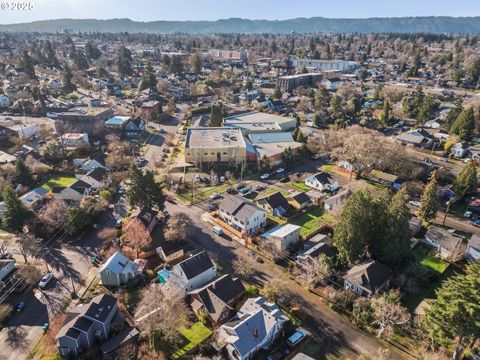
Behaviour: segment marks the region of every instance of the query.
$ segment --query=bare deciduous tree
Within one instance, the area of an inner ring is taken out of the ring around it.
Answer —
[[[252,275],[254,271],[254,268],[251,262],[247,259],[242,259],[237,257],[232,263],[232,267],[235,273],[239,276],[244,279],[246,279]]]
[[[143,291],[142,298],[138,305],[136,315],[137,323],[142,330],[148,334],[149,338],[149,342],[151,349],[155,349],[155,335],[160,336],[162,340],[168,343],[173,344],[177,343],[182,337],[178,330],[181,326],[185,324],[188,311],[184,302],[180,297],[166,297],[162,292],[158,285],[152,285]]]
[[[50,231],[61,228],[65,225],[67,214],[68,206],[64,200],[60,199],[54,199],[48,203],[45,207],[43,212],[39,216],[40,220],[45,224]]]
[[[193,223],[191,217],[184,213],[177,212],[170,217],[167,222],[167,228],[164,235],[166,240],[170,241],[177,240],[187,240],[191,236],[193,229]]]
[[[28,264],[28,256],[32,256],[37,254],[41,247],[41,240],[30,233],[24,233],[19,235],[17,239],[18,251],[23,256],[25,264]]]
[[[302,264],[303,270],[301,275],[301,279],[305,286],[307,286],[309,289],[318,282],[323,280],[326,277],[331,274],[331,264],[325,254],[321,254],[318,258],[314,259],[310,259],[306,261]]]
[[[268,282],[264,285],[264,286],[260,291],[261,295],[265,297],[268,301],[274,302],[281,301],[287,296],[288,292],[288,291],[284,283],[276,279],[273,280]]]
[[[374,318],[373,323],[379,326],[378,337],[387,336],[391,334],[396,326],[406,324],[410,318],[410,316],[406,308],[401,305],[399,299],[400,299],[398,291],[392,291],[381,296],[372,299],[372,306],[374,310],[373,314]]]

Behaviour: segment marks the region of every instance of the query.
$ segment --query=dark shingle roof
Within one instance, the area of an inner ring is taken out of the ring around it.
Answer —
[[[73,326],[75,328],[82,331],[87,332],[93,323],[91,320],[84,317],[78,317]]]
[[[344,279],[351,283],[355,284],[373,293],[387,281],[392,275],[391,269],[381,263],[377,261],[372,261],[361,265],[357,265],[351,268],[344,277]]]
[[[287,200],[286,199],[280,192],[276,192],[274,193],[269,195],[258,200],[260,203],[260,201],[264,201],[268,203],[273,209],[280,207],[284,208],[286,210],[290,207]]]
[[[94,169],[86,174],[88,176],[98,181],[100,181],[106,176],[107,172],[104,167],[98,167]]]
[[[326,184],[333,183],[334,181],[334,180],[330,174],[326,172],[322,171],[322,172],[315,174],[314,177],[316,179],[322,184]]]
[[[214,266],[211,260],[205,251],[203,251],[179,263],[179,265],[187,278],[187,279],[191,279],[211,268]]]
[[[115,307],[117,301],[115,297],[107,294],[103,294],[94,298],[90,304],[88,309],[86,311],[84,315],[101,322],[105,322],[109,316],[111,312]]]
[[[291,196],[291,198],[298,202],[300,204],[311,201],[307,194],[303,192],[299,192]]]

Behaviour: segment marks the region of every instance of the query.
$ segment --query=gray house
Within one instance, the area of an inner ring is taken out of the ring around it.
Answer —
[[[84,350],[91,348],[96,340],[103,342],[108,338],[116,315],[118,311],[117,299],[111,295],[103,294],[97,296],[87,305],[77,306],[73,312],[68,312],[65,324],[56,336],[57,346],[58,350],[61,356],[70,357],[76,357]],[[123,317],[120,324],[123,324]]]
[[[126,283],[130,280],[136,277],[139,273],[136,264],[121,253],[118,251],[110,257],[102,266],[98,271],[98,275],[100,279],[102,284],[106,286],[119,286]]]
[[[388,286],[393,274],[390,268],[377,261],[371,261],[364,264],[354,266],[343,276],[345,289],[354,291],[359,295],[369,297],[380,292]]]

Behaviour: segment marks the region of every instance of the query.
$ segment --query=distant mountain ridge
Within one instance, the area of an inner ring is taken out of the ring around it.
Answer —
[[[135,33],[139,32],[158,33],[197,33],[201,34],[210,33],[288,33],[292,32],[303,33],[351,33],[355,32],[364,33],[386,32],[411,33],[425,32],[432,33],[480,33],[480,17],[450,17],[446,16],[438,17],[425,17],[370,18],[347,19],[318,17],[281,20],[253,20],[237,18],[222,19],[214,21],[154,21],[146,22],[134,21],[126,18],[102,20],[90,19],[62,19],[39,21],[24,23],[0,25],[0,31],[15,32],[61,32],[65,29],[70,29],[75,32],[126,32]]]

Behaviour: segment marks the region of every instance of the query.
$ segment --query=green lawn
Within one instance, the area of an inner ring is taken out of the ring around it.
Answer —
[[[189,328],[181,327],[180,332],[185,338],[182,344],[182,347],[175,352],[172,356],[173,359],[178,359],[182,357],[190,351],[209,337],[212,333],[212,331],[200,322],[196,322]]]
[[[289,192],[287,190],[277,187],[273,186],[269,186],[264,190],[259,192],[256,198],[257,199],[262,198],[268,195],[270,195],[274,193],[279,192],[284,196],[286,197],[289,196]]]
[[[427,268],[438,273],[438,280],[432,282],[416,294],[411,294],[406,297],[405,304],[412,313],[424,298],[430,299],[435,297],[435,291],[441,284],[444,280],[457,273],[451,268],[447,268],[448,263],[433,256],[430,249],[420,244],[413,249],[413,255],[418,262]]]
[[[59,186],[66,187],[70,185],[76,181],[77,179],[74,177],[55,176],[51,177],[48,181],[41,185],[41,187],[49,191],[51,191],[54,187]]]
[[[300,345],[299,350],[299,352],[301,352],[308,356],[312,357],[314,359],[319,359],[323,358],[324,354],[324,351],[322,350],[322,346],[311,337],[310,336],[304,340]]]
[[[326,213],[320,206],[315,206],[298,216],[293,218],[289,219],[289,223],[300,226],[300,235],[305,237],[314,232],[318,230],[324,222],[335,223],[336,219],[334,217]]]
[[[327,171],[328,172],[332,171],[335,167],[335,165],[333,164],[326,164],[328,165],[324,165],[319,168],[323,171]]]
[[[221,194],[225,193],[226,189],[231,186],[235,186],[233,181],[232,184],[226,183],[221,184],[216,186],[196,188],[193,196],[194,202],[197,203],[209,199],[212,194],[217,193]],[[175,194],[185,202],[191,202],[192,198],[192,192],[190,191]]]
[[[297,182],[291,183],[288,184],[297,190],[301,192],[304,192],[312,190],[312,189],[305,185],[304,182],[300,181],[295,181]]]
[[[431,254],[431,250],[427,248],[421,244],[418,244],[413,251],[414,257],[423,265],[431,270],[435,271],[439,273],[443,273],[447,267],[448,263],[436,257]]]

